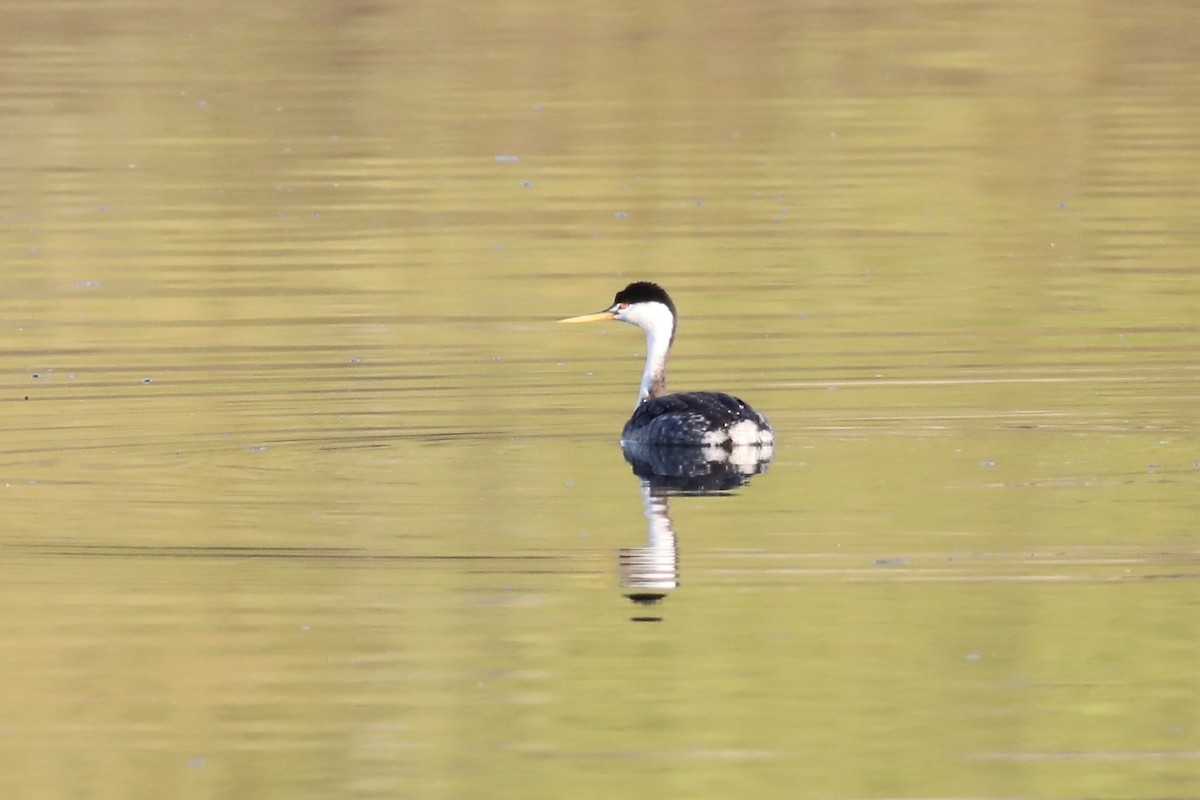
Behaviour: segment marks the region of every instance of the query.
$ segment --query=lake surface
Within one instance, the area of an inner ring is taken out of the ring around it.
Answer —
[[[0,509],[0,796],[18,798],[530,798],[644,796],[687,798],[1180,798],[1200,796],[1200,149],[1195,3],[637,4],[182,4],[136,0],[122,4],[11,2],[0,38]],[[627,281],[660,281],[681,309],[671,387],[735,391],[771,417],[779,439],[766,471],[720,493],[679,493],[642,486],[616,441],[636,395],[644,339],[628,325],[554,326],[554,319],[602,309]],[[631,603],[631,562],[670,573],[655,605]]]

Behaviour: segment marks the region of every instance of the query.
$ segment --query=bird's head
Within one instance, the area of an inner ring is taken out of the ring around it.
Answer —
[[[658,336],[669,332],[669,338],[673,340],[676,315],[674,304],[666,291],[656,284],[649,282],[634,282],[617,292],[611,305],[603,311],[559,320],[563,323],[577,323],[614,320],[625,322],[635,325],[650,335]]]

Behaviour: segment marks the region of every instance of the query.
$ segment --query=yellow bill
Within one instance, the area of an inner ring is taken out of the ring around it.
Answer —
[[[616,314],[610,310],[562,319],[558,320],[559,323],[578,323],[602,321],[612,320]]]

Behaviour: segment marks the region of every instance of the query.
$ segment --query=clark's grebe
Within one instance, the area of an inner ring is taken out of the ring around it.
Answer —
[[[765,417],[737,397],[718,392],[690,392],[667,394],[665,373],[668,356],[675,335],[677,315],[672,300],[660,286],[647,282],[634,282],[616,294],[612,304],[602,312],[558,320],[565,323],[617,320],[638,326],[646,333],[647,355],[635,410],[621,432],[623,441],[663,445],[721,446],[773,444],[773,431]]]

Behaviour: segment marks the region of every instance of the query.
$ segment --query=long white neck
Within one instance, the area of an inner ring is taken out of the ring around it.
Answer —
[[[643,309],[638,309],[638,313],[630,315],[623,320],[641,327],[646,335],[647,354],[638,395],[637,404],[666,394],[666,365],[673,338],[675,320],[673,315],[666,306],[658,303],[650,303]]]
[[[666,394],[666,369],[667,359],[670,347],[670,335],[664,336],[652,330],[646,330],[647,346],[647,355],[639,389],[638,404],[662,395]]]

